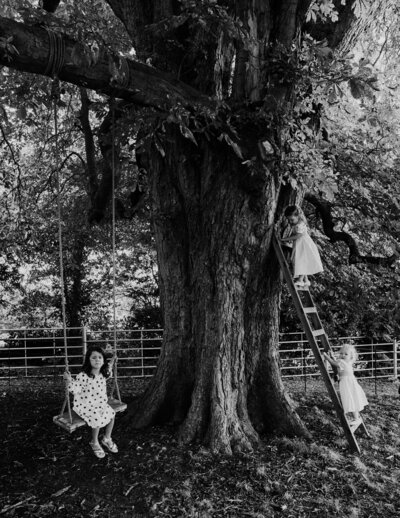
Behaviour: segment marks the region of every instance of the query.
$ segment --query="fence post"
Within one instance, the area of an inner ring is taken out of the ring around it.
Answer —
[[[143,341],[143,331],[141,328],[140,332],[140,336],[141,352],[141,363],[142,377],[144,377],[144,358]]]
[[[395,380],[397,379],[398,373],[398,367],[397,360],[398,362],[397,351],[397,341],[398,340],[394,339],[393,346],[393,375]]]
[[[372,337],[373,357],[373,363],[374,381],[375,395],[377,395],[377,353],[376,346],[374,342],[374,340]]]
[[[307,392],[307,381],[306,362],[305,356],[304,341],[304,334],[302,331],[301,336],[301,341],[302,361],[302,366],[304,382],[304,391]]]
[[[27,346],[26,339],[27,335],[26,334],[26,330],[24,330],[24,357],[25,373],[25,377],[28,377],[27,360]]]
[[[82,326],[82,351],[83,357],[85,357],[87,350],[87,330],[86,326]]]
[[[53,352],[52,364],[53,368],[53,376],[56,376],[57,372],[57,366],[58,360],[57,362],[56,345],[55,330],[53,329],[51,330],[52,334],[52,338]]]

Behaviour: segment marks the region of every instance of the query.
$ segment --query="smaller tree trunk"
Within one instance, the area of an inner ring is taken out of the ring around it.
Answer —
[[[84,275],[84,264],[86,256],[85,251],[85,240],[83,236],[77,236],[74,240],[70,255],[70,260],[68,265],[66,266],[65,277],[67,281],[65,288],[66,307],[67,317],[67,325],[70,327],[82,327],[81,317],[83,308],[84,299],[82,291],[82,282]]]

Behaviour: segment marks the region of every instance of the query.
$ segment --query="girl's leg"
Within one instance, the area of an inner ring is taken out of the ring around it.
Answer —
[[[114,418],[106,425],[105,432],[105,438],[110,440],[112,432],[114,426],[115,418]]]
[[[94,454],[97,458],[101,459],[105,457],[105,453],[98,440],[99,432],[100,428],[96,427],[98,428],[92,428],[92,440],[90,443],[90,445],[92,449]]]
[[[116,444],[112,441],[111,434],[114,426],[115,418],[113,418],[106,426],[105,430],[105,434],[102,440],[102,444],[111,452],[114,453],[118,453],[118,448]]]
[[[304,284],[304,275],[299,275],[298,277],[294,279],[295,284],[299,286],[304,286],[305,282]]]
[[[100,428],[96,427],[98,428],[92,428],[92,441],[91,441],[93,445],[99,444],[99,443],[98,439],[99,433]]]

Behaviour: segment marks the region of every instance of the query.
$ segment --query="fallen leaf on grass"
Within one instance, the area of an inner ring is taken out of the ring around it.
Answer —
[[[69,490],[71,486],[67,486],[63,488],[56,492],[51,495],[51,498],[54,498],[60,496]]]
[[[128,496],[131,491],[135,486],[139,485],[139,483],[138,482],[134,484],[127,489],[124,494],[126,496]]]
[[[13,509],[15,509],[24,505],[29,501],[35,498],[36,497],[32,496],[28,498],[25,498],[27,499],[21,501],[14,504],[5,506],[0,512],[0,514],[4,514]]]

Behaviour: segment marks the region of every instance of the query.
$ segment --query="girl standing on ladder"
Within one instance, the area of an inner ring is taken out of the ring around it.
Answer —
[[[106,379],[110,377],[112,373],[112,367],[116,357],[113,357],[109,366],[103,351],[100,347],[92,347],[87,351],[81,371],[74,380],[69,372],[64,372],[64,377],[68,382],[68,390],[74,394],[74,404],[73,409],[92,429],[92,438],[90,445],[96,457],[101,458],[105,458],[105,453],[99,442],[99,434],[100,428],[105,427],[105,434],[101,442],[111,453],[118,453],[118,448],[111,438],[111,434],[114,426],[115,412],[108,403],[106,383]]]
[[[309,235],[307,227],[307,222],[302,209],[294,204],[285,208],[284,214],[288,221],[291,228],[291,232],[289,236],[281,239],[281,243],[289,243],[293,242],[292,260],[294,273],[294,282],[296,287],[306,287],[311,286],[307,275],[312,275],[323,271],[323,267],[317,247]]]
[[[354,375],[353,366],[357,359],[357,353],[355,347],[351,344],[343,344],[339,352],[339,359],[337,360],[325,352],[323,354],[324,358],[332,365],[339,369],[339,388],[340,396],[344,412],[350,416],[350,426],[358,426],[361,422],[360,413],[368,403],[366,396]]]

